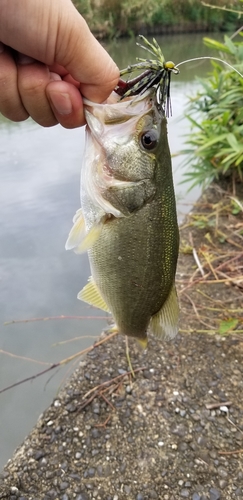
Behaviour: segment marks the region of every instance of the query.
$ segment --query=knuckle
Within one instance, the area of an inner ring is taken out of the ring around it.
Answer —
[[[44,64],[38,63],[27,65],[18,65],[18,76],[17,74],[18,81],[18,85],[20,92],[29,95],[35,95],[42,94],[45,90],[45,88],[49,80],[49,72],[47,68]]]
[[[20,89],[21,94],[28,95],[30,96],[39,94],[44,92],[46,84],[44,78],[31,79],[25,78],[19,78],[18,81],[19,91]]]
[[[29,115],[22,104],[20,99],[18,90],[16,82],[9,82],[8,78],[4,78],[2,74],[0,77],[0,111],[2,115],[11,120],[16,122],[23,121],[27,119]]]

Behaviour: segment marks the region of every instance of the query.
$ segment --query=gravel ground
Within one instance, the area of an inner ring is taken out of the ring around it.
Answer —
[[[200,334],[202,326],[196,315],[191,314],[182,302],[180,327],[182,331],[173,342],[163,342],[150,337],[148,351],[141,352],[134,341],[130,340],[130,352],[135,378],[127,373],[124,337],[117,336],[101,345],[89,353],[50,407],[40,417],[36,426],[8,463],[0,476],[0,499],[19,500],[94,500],[148,500],[152,499],[175,500],[183,499],[200,500],[230,500],[243,498],[243,336],[236,332],[227,336]],[[217,294],[224,300],[224,292],[233,305],[242,306],[242,290],[238,286],[223,287],[216,290],[209,286],[212,295]],[[195,269],[192,255],[181,255],[177,276],[191,275]],[[196,310],[192,291],[191,311]],[[184,230],[183,239],[190,236]],[[194,230],[193,237],[195,242],[197,234]]]

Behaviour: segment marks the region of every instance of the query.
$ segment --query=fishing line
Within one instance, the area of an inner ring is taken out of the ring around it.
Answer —
[[[235,71],[241,78],[243,78],[243,74],[242,74],[233,66],[229,63],[228,62],[216,57],[210,56],[200,56],[202,57],[193,58],[183,61],[175,65],[178,67],[186,63],[192,62],[200,60],[207,60],[205,59],[214,60],[220,62],[226,65],[231,69]]]

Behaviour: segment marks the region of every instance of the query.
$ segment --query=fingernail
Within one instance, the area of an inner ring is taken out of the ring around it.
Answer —
[[[34,59],[24,54],[20,53],[18,53],[17,58],[19,64],[21,65],[25,65],[32,64],[34,61]]]
[[[0,53],[3,53],[4,51],[4,45],[1,41],[0,43]]]
[[[54,107],[58,114],[65,115],[71,114],[72,110],[72,105],[69,94],[65,93],[50,92],[49,96]]]
[[[50,72],[49,76],[51,81],[60,81],[62,80],[61,76],[56,73],[52,72]]]

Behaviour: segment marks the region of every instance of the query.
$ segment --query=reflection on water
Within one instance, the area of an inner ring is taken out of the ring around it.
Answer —
[[[84,144],[84,129],[66,130],[59,126],[49,129],[41,128],[29,120],[21,124],[13,124],[2,118],[0,122],[0,173],[1,185],[0,208],[0,279],[1,291],[0,312],[1,328],[0,349],[27,358],[33,358],[41,362],[56,362],[84,348],[91,342],[90,338],[58,346],[52,344],[83,335],[98,335],[106,322],[101,320],[65,320],[25,323],[3,326],[3,321],[64,315],[73,316],[101,315],[101,311],[95,311],[75,298],[89,276],[87,255],[77,256],[71,252],[65,252],[64,246],[74,213],[79,206],[79,181],[81,161]],[[66,372],[61,371],[49,380],[49,375],[13,389],[0,395],[0,469],[36,421],[40,413],[54,397]],[[190,95],[195,87],[194,78],[195,72],[203,74],[206,68],[200,64],[195,68],[185,67],[179,76],[173,78],[172,94],[173,117],[169,122],[169,138],[172,154],[183,147],[183,137],[189,125],[181,118],[186,100],[186,95]],[[201,35],[180,36],[158,38],[167,57],[176,63],[185,58],[208,53],[201,43]],[[34,363],[0,354],[0,389],[44,369],[46,365]],[[145,56],[140,49],[135,49],[134,40],[120,40],[107,48],[121,68],[134,61],[136,55]],[[183,174],[179,167],[181,159],[175,158],[173,162],[176,190],[183,202],[187,187],[179,185]],[[199,195],[198,189],[189,194],[192,200]],[[179,203],[178,207],[180,212],[190,207]],[[190,198],[186,195],[187,204]]]

